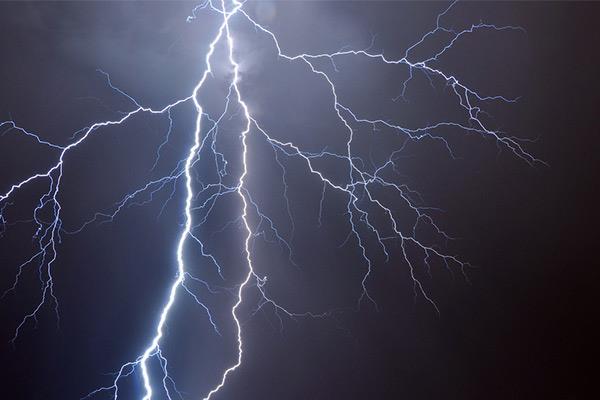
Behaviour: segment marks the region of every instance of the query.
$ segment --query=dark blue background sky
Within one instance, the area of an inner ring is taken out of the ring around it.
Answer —
[[[446,21],[457,28],[481,21],[522,26],[528,33],[482,33],[460,43],[440,64],[483,92],[521,98],[510,106],[490,106],[494,126],[517,136],[540,139],[527,148],[551,167],[530,166],[479,137],[454,135],[453,147],[461,159],[454,161],[436,144],[410,146],[400,166],[406,183],[419,190],[429,203],[444,209],[439,223],[460,239],[447,247],[479,267],[468,272],[471,283],[435,264],[431,279],[420,269],[425,286],[440,308],[440,316],[420,298],[415,304],[407,271],[397,254],[385,265],[380,257],[369,289],[380,305],[379,313],[366,304],[360,312],[345,312],[324,320],[283,321],[283,332],[270,309],[249,319],[251,305],[244,309],[245,363],[217,398],[235,399],[437,399],[583,399],[591,384],[594,290],[598,277],[593,260],[597,137],[598,63],[594,45],[598,40],[598,3],[536,2],[469,2],[457,5]],[[0,8],[0,114],[56,142],[65,143],[73,132],[91,122],[114,117],[132,105],[109,89],[96,67],[111,73],[113,83],[145,104],[157,106],[189,94],[203,68],[202,55],[218,20],[202,17],[190,25],[184,22],[194,3],[128,2],[1,3]],[[169,190],[147,207],[131,207],[111,224],[94,226],[62,242],[56,267],[56,291],[61,303],[61,327],[58,331],[51,308],[43,311],[37,329],[25,328],[14,349],[8,344],[16,325],[35,302],[38,288],[34,274],[26,275],[17,292],[0,302],[3,391],[15,399],[75,399],[107,383],[105,374],[137,356],[147,344],[174,271],[174,249],[181,220],[181,186],[160,217],[156,218]],[[317,311],[354,305],[364,267],[353,246],[337,247],[348,232],[334,195],[326,206],[323,229],[316,225],[320,189],[291,162],[290,191],[297,229],[293,245],[299,269],[289,265],[278,247],[257,243],[256,264],[272,280],[274,296],[293,309]],[[345,46],[366,47],[375,33],[374,49],[396,58],[433,25],[444,3],[370,2],[262,2],[248,9],[276,32],[288,53],[330,51]],[[269,42],[244,25],[238,25],[243,90],[255,115],[280,138],[292,138],[309,149],[340,145],[325,88],[299,68],[278,63]],[[139,117],[125,127],[104,131],[67,159],[64,190],[65,226],[74,227],[145,181],[167,126],[165,117]],[[190,394],[206,393],[234,356],[233,328],[225,310],[232,298],[219,295],[208,300],[225,335],[214,336],[202,310],[185,296],[173,312],[166,344],[179,381]],[[407,75],[370,65],[340,62],[339,80],[346,101],[369,115],[381,115],[416,126],[456,115],[446,99],[422,77],[410,83],[407,102],[392,102]],[[253,136],[249,186],[287,236],[291,230],[281,198],[281,179],[270,149]],[[19,178],[51,162],[52,153],[14,135],[0,136],[0,191]],[[211,242],[209,228],[217,229],[240,204],[230,202],[219,208],[203,234],[223,259],[230,282],[238,282],[244,270],[239,245],[241,231],[235,229]],[[32,251],[30,225],[11,227],[0,241],[0,283],[11,285],[16,266]],[[173,137],[162,158],[158,173],[167,171],[186,154],[193,122],[190,106],[177,111]],[[227,87],[219,73],[203,98],[208,110],[218,107]],[[35,189],[20,194],[13,217],[28,217]],[[398,144],[393,137],[366,142],[376,155]],[[223,146],[230,151],[232,174],[240,173],[234,139]],[[235,134],[240,126],[233,120],[223,131]],[[189,260],[200,260],[196,251],[189,249]]]

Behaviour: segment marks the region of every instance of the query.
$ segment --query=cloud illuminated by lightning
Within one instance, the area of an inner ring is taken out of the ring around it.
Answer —
[[[254,311],[270,306],[279,318],[326,317],[332,310],[317,313],[291,310],[270,297],[267,289],[268,277],[260,275],[254,267],[252,245],[254,239],[269,232],[288,254],[290,263],[294,264],[291,240],[280,233],[276,224],[253,198],[246,179],[250,170],[248,137],[253,134],[261,138],[272,148],[275,160],[283,172],[284,194],[288,215],[293,226],[287,189],[285,160],[297,160],[305,167],[304,172],[323,185],[319,214],[320,225],[326,191],[333,191],[344,196],[343,210],[349,227],[346,242],[355,241],[365,265],[357,307],[366,302],[378,306],[368,288],[374,265],[373,252],[378,251],[389,259],[388,241],[397,240],[412,280],[415,297],[421,296],[437,310],[437,306],[415,273],[415,260],[409,249],[416,249],[421,256],[420,261],[428,266],[430,259],[437,258],[447,266],[453,264],[464,270],[468,263],[419,238],[416,228],[427,224],[441,240],[453,239],[437,225],[431,215],[432,208],[424,206],[417,200],[420,195],[405,184],[398,184],[385,176],[396,169],[395,159],[402,151],[407,142],[437,142],[447,150],[450,157],[455,157],[452,147],[443,134],[445,129],[454,129],[492,139],[501,147],[530,164],[543,163],[524,148],[520,140],[488,127],[482,118],[484,105],[489,102],[516,102],[508,97],[484,95],[464,83],[457,77],[432,65],[462,37],[484,30],[505,31],[523,31],[520,27],[478,23],[459,31],[444,27],[442,20],[454,3],[438,15],[435,27],[407,49],[401,58],[393,59],[370,49],[294,54],[287,53],[275,33],[252,17],[238,0],[208,0],[194,8],[188,22],[193,23],[200,12],[210,13],[220,21],[204,57],[204,71],[190,95],[157,109],[148,107],[113,85],[108,74],[100,69],[110,88],[130,100],[134,107],[117,119],[94,123],[74,134],[71,143],[64,145],[56,144],[10,121],[0,122],[0,129],[22,135],[56,153],[56,163],[11,185],[0,197],[0,235],[10,224],[5,215],[16,192],[36,181],[47,181],[47,190],[42,194],[33,210],[31,221],[35,227],[36,252],[19,266],[13,283],[4,293],[4,297],[16,289],[25,268],[37,264],[41,287],[41,296],[35,307],[26,314],[16,328],[12,339],[14,343],[28,323],[36,321],[41,308],[50,303],[59,319],[59,301],[54,289],[53,269],[56,263],[62,234],[76,234],[96,223],[110,222],[129,206],[146,204],[154,199],[153,195],[172,185],[171,199],[178,181],[183,180],[185,189],[184,220],[176,246],[177,272],[157,319],[153,336],[141,354],[119,368],[110,384],[90,392],[86,399],[107,392],[118,399],[121,381],[139,372],[143,386],[142,400],[150,400],[160,390],[169,400],[181,396],[168,369],[168,361],[161,348],[171,311],[179,296],[190,295],[206,314],[216,334],[221,334],[210,309],[189,285],[197,282],[210,293],[225,291],[236,298],[229,311],[236,330],[237,358],[202,399],[208,400],[214,397],[243,362],[244,346],[240,309],[244,302],[245,291],[254,286],[261,297]],[[112,126],[123,125],[135,116],[145,114],[167,115],[169,127],[164,140],[158,148],[152,170],[157,168],[163,147],[168,142],[173,125],[172,111],[181,105],[192,103],[196,114],[193,142],[184,158],[168,174],[144,183],[137,189],[123,196],[110,211],[99,212],[75,229],[63,227],[60,197],[65,157],[90,137]],[[329,90],[331,111],[345,132],[344,151],[308,151],[292,141],[278,139],[264,127],[245,101],[239,82],[242,78],[232,21],[249,26],[272,43],[280,60],[302,66]],[[336,68],[336,60],[358,58],[408,69],[410,75],[403,83],[400,97],[405,97],[407,86],[415,74],[419,73],[450,88],[468,122],[442,121],[421,127],[407,127],[389,120],[368,118],[345,103],[332,76],[318,62],[325,60]],[[211,262],[223,279],[221,264],[194,231],[203,226],[218,200],[236,195],[240,203],[239,216],[225,224],[241,224],[245,233],[242,244],[245,262],[243,279],[233,288],[217,288],[188,270],[184,251],[188,241],[199,246],[202,256]],[[404,144],[389,155],[388,159],[372,168],[355,152],[358,125],[389,130],[405,137]],[[229,175],[227,158],[216,146],[223,120],[234,105],[240,109],[243,126],[240,135],[242,170],[234,185],[223,179]],[[219,117],[213,118],[204,111],[199,96],[214,72],[214,58],[219,46],[224,48],[231,73],[224,109]],[[194,191],[195,180],[192,173],[203,151],[209,151],[214,158],[218,179],[214,182],[201,184],[200,190]],[[381,189],[393,192],[413,217],[412,229],[402,230],[396,207],[378,194]],[[439,50],[424,58],[413,58],[413,51],[439,32],[448,35],[447,43]],[[331,177],[318,163],[323,160],[343,161],[345,175],[343,179]],[[154,361],[164,373],[160,384],[153,378],[149,368]],[[367,236],[374,238],[379,250],[369,249]],[[375,212],[384,216],[384,222],[374,216]],[[143,194],[151,196],[149,200],[139,200]]]

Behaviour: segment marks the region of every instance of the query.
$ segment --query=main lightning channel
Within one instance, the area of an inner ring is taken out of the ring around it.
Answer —
[[[186,190],[184,230],[183,228],[178,242],[176,254],[178,271],[177,276],[171,287],[168,300],[162,310],[156,329],[156,333],[151,342],[142,355],[139,361],[145,390],[145,394],[142,400],[148,400],[152,398],[153,390],[148,371],[148,361],[151,356],[160,353],[160,341],[164,335],[163,331],[170,311],[175,301],[177,291],[183,283],[186,275],[185,263],[183,254],[185,243],[191,234],[192,222],[192,203],[194,194],[192,184],[191,169],[200,146],[200,140],[203,114],[202,107],[198,99],[199,92],[212,71],[211,59],[225,29],[229,38],[228,20],[232,14],[225,13],[225,5],[223,0],[223,21],[215,37],[210,44],[205,59],[206,68],[200,80],[194,89],[192,96],[193,102],[197,112],[194,135],[194,142],[189,151],[184,170]],[[248,228],[247,222],[244,215],[244,220]],[[242,290],[240,286],[240,300]],[[236,320],[238,327],[240,322]],[[246,209],[244,202],[244,210]]]

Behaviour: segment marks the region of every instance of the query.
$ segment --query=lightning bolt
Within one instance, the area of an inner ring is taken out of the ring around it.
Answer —
[[[419,238],[417,229],[426,224],[442,240],[452,240],[452,236],[438,226],[431,214],[436,208],[423,205],[420,194],[406,185],[397,183],[387,176],[397,172],[396,160],[409,142],[430,142],[442,145],[452,159],[457,156],[443,132],[452,129],[492,139],[500,149],[505,149],[529,164],[545,164],[525,149],[523,140],[505,134],[488,126],[483,117],[485,104],[489,102],[513,103],[517,100],[502,96],[481,94],[458,78],[433,65],[460,39],[480,31],[524,31],[519,27],[479,23],[458,31],[445,27],[442,21],[456,3],[451,4],[437,16],[435,26],[405,51],[403,58],[393,59],[371,49],[341,50],[325,53],[287,54],[274,32],[254,19],[244,8],[245,3],[237,0],[207,0],[194,8],[187,22],[193,22],[202,11],[212,13],[221,20],[204,57],[204,72],[190,95],[157,109],[146,107],[112,83],[109,74],[99,69],[110,88],[130,101],[134,108],[117,119],[94,123],[76,132],[68,145],[56,144],[20,126],[13,120],[0,122],[3,133],[15,132],[57,154],[56,162],[47,169],[33,174],[13,184],[0,197],[0,236],[11,224],[6,216],[13,202],[8,201],[21,189],[38,181],[45,181],[48,189],[41,195],[30,220],[35,226],[36,252],[18,267],[14,283],[5,291],[4,297],[15,291],[25,268],[37,263],[42,295],[37,304],[16,327],[12,341],[14,345],[22,330],[32,320],[37,324],[38,314],[46,304],[52,305],[59,322],[59,302],[54,290],[53,271],[62,234],[77,234],[93,224],[110,222],[130,206],[150,204],[158,192],[172,187],[168,201],[174,197],[177,183],[183,179],[185,189],[184,220],[176,247],[177,271],[155,326],[154,334],[148,345],[135,360],[127,362],[118,369],[111,384],[92,391],[84,399],[108,391],[114,399],[118,399],[121,381],[139,371],[144,391],[141,400],[151,400],[160,389],[169,400],[181,395],[168,369],[168,361],[161,348],[172,309],[181,294],[188,294],[202,307],[216,334],[221,333],[209,308],[194,291],[190,284],[198,284],[212,294],[225,292],[234,296],[235,301],[229,310],[236,332],[237,358],[203,399],[209,400],[223,388],[231,375],[242,365],[244,350],[241,310],[247,290],[255,286],[260,298],[253,313],[270,305],[278,318],[326,317],[338,311],[300,312],[290,310],[271,297],[267,289],[268,277],[259,273],[253,263],[253,243],[256,238],[271,236],[288,253],[290,263],[294,264],[292,242],[294,224],[286,177],[288,160],[301,162],[306,173],[322,185],[318,223],[321,227],[326,193],[330,191],[341,194],[345,199],[343,209],[349,228],[344,244],[354,240],[365,266],[355,309],[368,302],[377,308],[375,299],[368,289],[375,262],[373,254],[379,253],[389,260],[388,242],[397,241],[413,284],[415,300],[419,295],[440,312],[415,272],[417,262],[410,252],[416,250],[421,256],[418,260],[429,268],[431,258],[438,258],[449,269],[452,264],[464,271],[468,263]],[[173,126],[172,111],[181,105],[193,103],[196,117],[192,143],[186,154],[168,174],[145,183],[119,200],[111,211],[97,213],[76,229],[66,229],[62,222],[61,188],[65,158],[91,136],[100,134],[104,129],[125,124],[136,115],[149,114],[166,115],[169,123],[165,138],[158,148],[151,172],[158,168],[163,147],[168,143]],[[232,24],[233,20],[253,28],[256,34],[268,39],[282,62],[301,65],[329,91],[331,111],[345,132],[344,151],[338,152],[326,148],[319,151],[306,151],[297,143],[278,139],[263,126],[244,99],[240,84],[242,77]],[[442,121],[420,127],[407,127],[391,121],[362,115],[344,102],[335,79],[320,62],[326,61],[338,72],[337,61],[358,59],[405,69],[409,73],[396,100],[405,99],[407,89],[415,74],[423,74],[433,85],[441,83],[452,91],[456,103],[464,113],[466,122]],[[199,246],[203,257],[209,260],[223,280],[222,266],[195,231],[205,224],[217,201],[229,195],[236,195],[241,205],[239,216],[223,226],[241,224],[244,232],[243,249],[246,270],[241,281],[233,288],[217,287],[194,275],[188,267],[185,257],[185,247],[191,241]],[[248,159],[250,134],[262,138],[272,149],[275,160],[282,172],[283,193],[293,232],[286,238],[253,197],[247,179],[252,167]],[[207,81],[214,76],[214,58],[219,46],[223,46],[231,73],[224,109],[217,119],[204,112],[200,97]],[[393,132],[404,138],[402,145],[380,163],[357,156],[355,139],[361,126]],[[226,154],[218,149],[217,140],[222,134],[219,128],[235,104],[240,111],[243,127],[240,133],[241,172],[234,185],[224,179],[230,175]],[[195,191],[194,169],[204,151],[208,151],[214,159],[217,182],[201,184],[200,191]],[[402,229],[396,207],[379,194],[383,191],[393,192],[412,216],[412,229]],[[445,35],[446,43],[424,59],[412,55],[417,48],[436,35]],[[344,164],[345,178],[334,178],[317,163],[323,160],[339,161]],[[154,360],[162,371],[161,385],[155,383],[149,368]],[[368,245],[369,237],[375,241],[377,250]]]

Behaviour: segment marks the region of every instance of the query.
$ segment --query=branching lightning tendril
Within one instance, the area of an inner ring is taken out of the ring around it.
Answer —
[[[482,117],[485,102],[516,102],[503,96],[482,95],[455,76],[432,65],[462,37],[484,30],[507,31],[523,31],[520,27],[479,23],[459,31],[444,27],[442,20],[454,3],[438,15],[435,27],[405,51],[403,58],[393,59],[367,48],[360,50],[345,49],[329,53],[287,54],[274,32],[254,19],[244,8],[244,3],[237,0],[207,0],[194,9],[187,22],[193,22],[202,11],[213,14],[221,20],[204,57],[204,72],[190,95],[158,109],[147,107],[113,84],[108,73],[101,70],[110,88],[129,100],[134,108],[117,119],[97,122],[75,133],[70,144],[59,145],[21,127],[13,120],[0,122],[0,129],[25,136],[57,154],[56,162],[46,170],[35,173],[12,185],[0,195],[0,237],[10,224],[5,215],[18,191],[35,182],[47,182],[47,189],[41,196],[32,214],[37,251],[19,266],[13,283],[4,293],[5,297],[16,290],[24,269],[37,264],[41,288],[41,298],[16,327],[12,341],[14,345],[22,330],[31,322],[37,323],[38,315],[44,306],[51,305],[59,319],[59,301],[54,289],[53,269],[57,263],[58,249],[63,234],[77,234],[93,224],[110,222],[129,206],[147,204],[160,191],[172,186],[171,199],[178,181],[183,180],[185,186],[184,219],[176,247],[177,272],[159,315],[151,341],[137,358],[122,365],[109,385],[90,392],[85,398],[91,398],[101,393],[109,393],[115,399],[119,398],[121,381],[140,372],[144,392],[141,400],[150,400],[159,391],[169,399],[182,397],[168,369],[168,361],[161,348],[171,311],[178,298],[187,293],[202,307],[216,334],[221,333],[210,311],[191,286],[197,284],[211,293],[226,292],[236,297],[230,312],[236,331],[237,358],[202,399],[212,399],[242,364],[244,353],[243,331],[240,313],[246,291],[255,286],[260,299],[254,311],[271,306],[278,318],[326,317],[331,311],[321,313],[292,311],[272,298],[267,291],[267,277],[259,275],[253,264],[252,240],[268,231],[289,255],[289,261],[294,264],[292,242],[280,233],[275,222],[262,211],[259,203],[253,198],[246,179],[251,168],[248,157],[250,134],[260,137],[272,148],[275,160],[283,172],[284,196],[293,231],[293,217],[290,211],[285,160],[292,159],[303,163],[306,173],[322,184],[318,224],[322,224],[323,204],[327,190],[345,196],[344,210],[349,228],[346,240],[355,242],[366,265],[357,306],[367,301],[378,307],[368,288],[374,262],[363,231],[370,232],[385,258],[389,258],[388,241],[397,240],[413,284],[415,297],[421,296],[437,310],[436,304],[414,272],[416,260],[410,254],[409,247],[417,249],[422,256],[421,262],[428,266],[430,259],[437,258],[447,266],[453,264],[464,270],[469,264],[457,257],[419,239],[416,226],[427,224],[444,240],[451,240],[451,236],[437,226],[430,212],[432,208],[421,205],[418,193],[407,186],[386,178],[386,173],[396,168],[394,158],[400,154],[407,141],[432,141],[443,145],[450,157],[455,158],[453,148],[440,131],[454,129],[492,139],[498,145],[529,164],[544,163],[523,148],[523,141],[488,127]],[[167,115],[169,126],[165,138],[158,148],[152,170],[156,170],[164,146],[168,143],[173,125],[172,111],[181,105],[193,103],[196,117],[192,143],[186,155],[169,174],[147,182],[118,200],[112,211],[98,212],[76,229],[63,228],[60,197],[65,157],[90,137],[111,126],[123,125],[134,116],[145,114]],[[279,60],[300,65],[328,88],[331,98],[331,109],[346,134],[345,151],[341,153],[326,149],[318,152],[304,150],[297,143],[277,139],[260,122],[244,99],[232,21],[250,26],[273,45]],[[398,98],[405,98],[408,84],[415,74],[421,73],[431,81],[439,81],[451,90],[459,107],[464,111],[467,123],[444,121],[422,127],[410,128],[388,120],[367,118],[344,103],[333,77],[318,65],[323,61],[329,62],[337,72],[336,60],[362,58],[378,63],[407,68],[409,73]],[[241,206],[239,215],[224,226],[241,223],[244,233],[243,247],[246,272],[234,289],[218,288],[192,274],[187,267],[183,251],[189,241],[199,246],[202,256],[213,264],[222,278],[222,269],[217,258],[209,252],[195,230],[204,224],[218,200],[226,196],[237,196]],[[375,129],[389,129],[408,139],[381,164],[368,169],[366,161],[356,155],[353,147],[357,126],[367,126]],[[228,175],[228,161],[215,145],[223,119],[234,105],[240,109],[243,129],[240,133],[242,171],[235,185],[227,184],[222,178]],[[214,71],[213,57],[219,46],[224,46],[231,73],[225,108],[219,118],[212,118],[204,112],[199,96]],[[212,152],[219,178],[217,182],[202,184],[198,193],[194,189],[193,171],[203,149]],[[401,228],[393,205],[377,194],[377,188],[395,193],[414,215],[413,230],[406,231]],[[431,37],[442,32],[449,38],[444,46],[429,57],[416,59],[412,53]],[[332,159],[344,161],[346,181],[335,180],[321,169],[317,160]],[[162,382],[156,382],[149,370],[151,363],[157,363],[163,374]],[[373,208],[386,217],[385,227],[371,214]],[[149,200],[139,200],[142,194],[149,195]],[[49,212],[51,219],[44,217]]]

